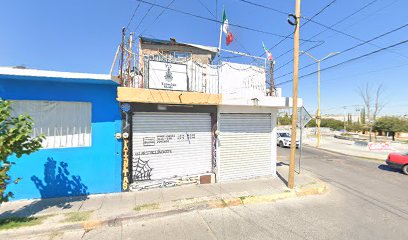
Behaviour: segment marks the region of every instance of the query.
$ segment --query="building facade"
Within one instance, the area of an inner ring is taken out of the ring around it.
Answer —
[[[121,190],[121,140],[115,139],[115,133],[121,131],[121,118],[119,106],[116,100],[117,83],[111,80],[109,75],[71,73],[10,68],[1,68],[0,69],[0,98],[7,100],[11,100],[15,115],[26,113],[33,117],[34,123],[34,135],[42,134],[46,137],[40,150],[29,155],[24,155],[19,159],[12,155],[12,160],[17,163],[12,166],[10,175],[14,179],[21,178],[18,184],[10,184],[7,190],[14,193],[14,200],[23,199],[75,196],[99,193],[117,192]]]
[[[231,62],[213,62],[218,52],[217,48],[194,44],[178,43],[175,39],[161,40],[141,37],[138,51],[133,55],[138,56],[139,63],[129,69],[124,65],[121,74],[121,85],[118,89],[117,99],[120,103],[123,116],[123,143],[122,190],[138,190],[152,187],[189,182],[218,182],[266,176],[276,176],[276,138],[277,110],[290,107],[292,99],[278,96],[267,96],[265,67]],[[112,78],[117,79],[119,75]]]

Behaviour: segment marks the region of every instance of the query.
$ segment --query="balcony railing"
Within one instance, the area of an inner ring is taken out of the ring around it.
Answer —
[[[122,86],[126,87],[184,91],[214,94],[227,94],[238,98],[242,97],[251,98],[267,95],[266,86],[266,72],[265,67],[261,67],[244,64],[226,62],[222,62],[218,65],[203,64],[189,60],[181,60],[169,59],[159,55],[151,55],[143,57],[140,70],[124,72],[123,77]]]

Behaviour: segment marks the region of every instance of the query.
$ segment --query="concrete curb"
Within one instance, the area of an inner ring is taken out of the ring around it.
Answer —
[[[386,159],[370,157],[365,156],[357,155],[348,154],[331,150],[324,148],[319,148],[309,145],[307,145],[303,147],[316,149],[324,151],[331,153],[334,153],[340,155],[351,157],[355,157],[362,158],[368,160],[380,162],[384,162],[385,160]]]
[[[245,196],[226,198],[212,197],[187,199],[181,200],[171,203],[165,203],[160,205],[158,209],[147,209],[136,211],[132,214],[122,215],[112,218],[91,220],[77,223],[67,224],[50,229],[38,228],[40,229],[32,229],[32,226],[27,229],[21,228],[4,231],[0,231],[0,235],[23,235],[44,235],[57,232],[79,230],[90,231],[96,228],[104,226],[117,226],[123,222],[137,220],[137,221],[146,220],[152,218],[163,217],[175,214],[183,213],[192,211],[219,208],[232,207],[244,205],[275,202],[279,200],[287,199],[306,196],[323,194],[327,191],[327,187],[325,183],[321,182],[317,182],[297,187],[292,190],[287,189],[283,192],[274,194],[251,196]]]

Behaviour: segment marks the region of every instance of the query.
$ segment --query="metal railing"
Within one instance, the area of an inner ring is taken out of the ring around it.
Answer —
[[[218,65],[203,64],[187,59],[180,60],[176,59],[172,59],[159,55],[147,55],[143,57],[143,62],[138,65],[143,67],[139,70],[135,69],[131,71],[131,76],[125,80],[123,86],[137,88],[154,88],[149,85],[149,62],[152,61],[168,63],[181,64],[186,65],[187,83],[187,91],[191,92],[195,92],[215,94],[219,93],[224,94],[237,95],[237,97],[243,97],[267,95],[266,88],[266,77],[265,68],[263,67],[225,62],[223,62]]]

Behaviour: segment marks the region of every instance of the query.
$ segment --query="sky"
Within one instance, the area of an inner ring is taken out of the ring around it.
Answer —
[[[44,0],[40,1],[24,0],[3,1],[0,10],[0,66],[10,66],[23,65],[29,68],[62,71],[96,73],[109,73],[116,49],[121,40],[121,29],[129,24],[128,32],[163,39],[174,37],[179,41],[205,45],[218,46],[219,36],[219,23],[182,14],[169,10],[160,15],[163,9],[133,0],[76,0],[66,1]],[[224,7],[230,23],[241,27],[233,26],[229,27],[236,40],[227,47],[224,42],[222,48],[258,55],[263,54],[262,41],[271,50],[276,62],[275,81],[283,90],[283,96],[292,96],[292,83],[278,84],[293,79],[291,73],[293,69],[293,39],[288,38],[276,47],[271,48],[294,30],[287,22],[287,13],[294,13],[295,0],[251,0],[252,2],[279,10],[281,13],[249,4],[239,0],[143,0],[154,3],[172,8],[211,19],[220,18]],[[386,90],[381,101],[387,105],[381,115],[401,115],[408,114],[408,42],[398,46],[321,72],[322,114],[341,114],[345,111],[354,114],[363,103],[357,89],[368,84],[374,90],[381,82]],[[309,51],[314,56],[320,59],[332,52],[339,52],[408,23],[406,12],[408,1],[402,0],[303,0],[300,13],[306,18],[310,18],[332,2],[332,4],[314,18],[316,22],[329,26],[372,2],[368,7],[333,27],[337,32],[312,22],[305,24],[300,31],[301,45],[299,50],[306,50],[321,42],[303,42],[321,31],[327,30],[310,40],[325,42]],[[408,39],[408,26],[398,31],[347,52],[339,54],[321,63],[322,69],[403,41]],[[313,115],[317,110],[317,74],[312,74],[299,79],[299,96],[303,99],[305,108]],[[300,67],[308,65],[314,61],[305,55],[300,55]],[[300,71],[300,76],[314,72],[318,69],[315,64]],[[243,62],[248,61],[241,58],[224,60]],[[249,30],[244,27],[258,30]]]

